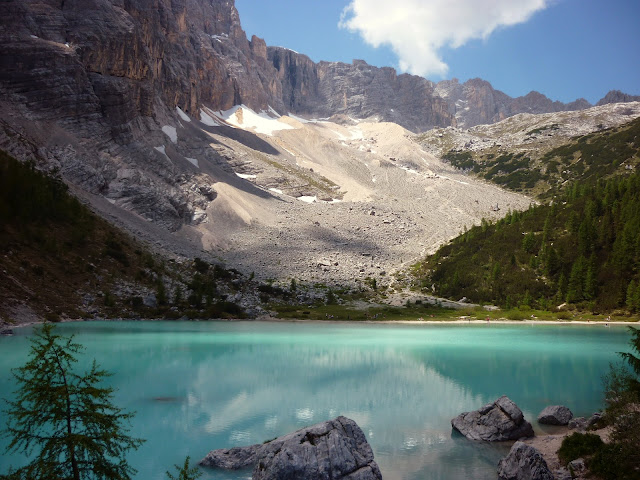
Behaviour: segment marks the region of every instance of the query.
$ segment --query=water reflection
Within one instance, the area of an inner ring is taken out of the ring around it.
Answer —
[[[118,389],[116,404],[137,412],[131,431],[149,441],[129,458],[142,479],[165,479],[165,470],[188,455],[198,460],[211,449],[261,442],[340,414],[354,419],[366,433],[385,479],[461,478],[495,478],[495,464],[509,447],[472,443],[451,433],[450,419],[461,412],[471,410],[506,393],[521,406],[530,419],[549,403],[566,403],[579,413],[595,411],[600,401],[600,377],[628,339],[624,331],[610,328],[604,336],[594,329],[505,327],[417,327],[366,325],[231,323],[155,323],[83,324],[63,325],[61,329],[77,333],[77,339],[104,368],[117,373],[110,382]],[[9,385],[5,378],[8,368],[24,362],[26,341],[10,339],[0,344],[9,353],[0,364],[3,393]],[[215,473],[215,478],[249,478],[250,472]]]

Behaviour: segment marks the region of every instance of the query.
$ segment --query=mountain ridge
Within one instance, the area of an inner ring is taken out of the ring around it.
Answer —
[[[45,170],[59,171],[74,193],[91,203],[103,216],[124,223],[128,229],[187,255],[217,247],[215,255],[235,255],[237,262],[244,253],[240,245],[262,253],[275,242],[269,236],[280,234],[278,225],[291,221],[284,209],[272,220],[264,213],[294,198],[341,199],[339,192],[364,203],[356,210],[362,215],[383,210],[387,219],[357,217],[363,228],[371,228],[364,253],[380,240],[387,270],[397,258],[405,259],[416,253],[399,244],[387,249],[394,228],[392,220],[393,203],[375,208],[386,194],[400,192],[400,185],[410,185],[415,197],[437,204],[442,211],[419,204],[419,214],[441,216],[411,224],[409,203],[400,217],[415,240],[444,220],[450,223],[428,235],[426,244],[415,248],[429,248],[490,212],[481,200],[505,198],[516,207],[527,204],[529,199],[474,184],[476,204],[470,198],[467,179],[425,152],[411,140],[411,132],[439,125],[455,125],[509,114],[515,108],[507,96],[480,79],[459,85],[446,84],[450,101],[437,94],[439,84],[389,68],[374,67],[357,60],[349,64],[313,61],[290,50],[268,47],[260,37],[246,38],[233,0],[5,0],[0,25],[0,147],[21,160],[32,160]],[[309,207],[318,211],[300,213],[300,201],[290,208],[291,215],[312,223],[297,225],[314,238],[309,243],[335,239],[323,229],[323,238],[310,226],[328,205]],[[561,108],[540,94],[515,102],[522,108]],[[250,115],[278,123],[279,132],[271,136],[250,127]],[[357,121],[362,119],[397,122],[391,135]],[[278,118],[273,113],[329,117],[344,124],[313,122],[300,118]],[[264,230],[247,244],[241,233],[259,225]],[[373,261],[361,266],[351,261],[356,274],[369,275]],[[319,257],[312,268],[325,269],[338,262]],[[310,255],[301,248],[299,271],[305,274],[310,265],[301,263]],[[365,232],[344,231],[344,238],[356,239]],[[278,270],[258,260],[251,267]],[[336,208],[351,216],[344,204]]]

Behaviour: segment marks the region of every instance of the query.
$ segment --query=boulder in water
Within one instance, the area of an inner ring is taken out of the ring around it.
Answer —
[[[452,427],[471,440],[496,441],[516,440],[525,437],[530,437],[534,435],[533,429],[530,423],[524,419],[522,411],[505,395],[494,401],[475,411],[463,413],[451,420]]]
[[[199,465],[225,469],[236,469],[253,467],[253,480],[297,479],[340,480],[381,480],[382,476],[378,466],[374,460],[373,452],[363,432],[353,420],[340,416],[335,419],[317,424],[277,438],[267,443],[229,449],[213,450],[201,461]]]
[[[539,413],[538,418],[538,422],[542,424],[553,425],[568,425],[569,421],[573,418],[573,414],[570,409],[565,406],[557,405],[555,406],[548,406]]]

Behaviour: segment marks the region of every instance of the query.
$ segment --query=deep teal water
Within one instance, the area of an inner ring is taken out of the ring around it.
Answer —
[[[579,416],[588,415],[602,407],[602,376],[617,359],[616,351],[627,350],[629,335],[623,327],[535,325],[391,325],[316,323],[206,322],[86,322],[59,325],[61,334],[76,334],[76,340],[87,347],[84,363],[95,358],[102,367],[114,373],[109,383],[118,389],[115,402],[124,409],[136,411],[131,433],[148,441],[127,459],[139,472],[136,479],[166,479],[165,471],[189,455],[197,461],[212,449],[257,443],[341,414],[356,420],[366,434],[385,479],[494,479],[498,459],[508,451],[508,446],[473,443],[451,431],[450,419],[462,411],[469,411],[506,394],[520,406],[530,421],[548,404],[566,404]],[[32,328],[17,329],[14,337],[0,338],[0,396],[9,398],[14,388],[9,370],[26,362]],[[204,479],[250,478],[251,472],[224,473],[207,471]],[[5,473],[9,465],[20,466],[24,460],[21,456],[1,454],[0,472]],[[8,441],[0,440],[1,453]]]

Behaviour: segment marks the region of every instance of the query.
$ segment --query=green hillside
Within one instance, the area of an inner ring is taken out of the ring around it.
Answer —
[[[640,166],[640,118],[624,125],[579,137],[572,142],[545,152],[522,150],[511,152],[496,152],[449,151],[442,158],[457,168],[467,170],[480,177],[512,190],[525,192],[544,198],[551,198],[575,182],[588,182],[626,172]],[[546,130],[554,130],[558,125],[552,124],[526,133],[534,135]]]
[[[619,309],[640,312],[640,173],[635,173],[625,177],[617,177],[590,183],[573,184],[551,205],[536,206],[524,212],[512,212],[493,225],[485,221],[453,240],[416,267],[416,273],[423,288],[434,286],[436,295],[457,299],[465,296],[474,303],[491,303],[505,307],[526,306],[546,309],[566,303],[598,312],[607,312]]]

